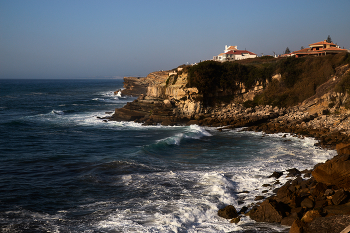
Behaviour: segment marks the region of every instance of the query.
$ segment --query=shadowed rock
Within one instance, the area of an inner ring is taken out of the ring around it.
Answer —
[[[271,200],[266,200],[260,204],[257,208],[249,212],[249,214],[250,218],[258,222],[271,222],[269,223],[275,222],[280,223],[282,220],[284,216],[284,211],[281,205],[275,201]]]
[[[219,209],[218,214],[221,217],[228,219],[232,219],[238,217],[238,214],[234,206],[230,205],[229,205],[222,209]]]

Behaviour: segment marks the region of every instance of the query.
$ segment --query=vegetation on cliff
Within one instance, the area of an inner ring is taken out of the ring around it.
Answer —
[[[299,58],[291,57],[275,60],[267,59],[260,59],[258,63],[254,58],[245,63],[233,62],[220,63],[213,61],[206,61],[187,68],[188,76],[188,87],[196,87],[203,96],[204,104],[214,104],[219,101],[226,100],[232,100],[242,87],[242,83],[246,89],[251,89],[258,83],[266,87],[263,92],[255,97],[254,101],[250,101],[246,104],[253,105],[271,105],[281,107],[286,107],[293,106],[316,94],[316,89],[336,74],[336,68],[345,64],[350,64],[350,53],[342,53],[342,54],[322,56],[323,57],[309,57]],[[341,85],[337,86],[338,91],[343,93],[350,90],[350,77],[341,81]],[[271,77],[275,74],[281,74],[281,80],[272,80]]]
[[[275,80],[265,89],[263,93],[257,96],[254,100],[254,104],[268,104],[281,107],[286,107],[293,106],[316,94],[316,88],[328,81],[332,76],[336,74],[336,68],[345,64],[350,64],[350,56],[347,52],[342,54],[322,56],[323,57],[310,57],[298,58],[290,57],[280,61],[277,63],[275,73],[280,73],[282,78],[280,81]]]
[[[206,61],[199,64],[188,68],[188,87],[196,87],[201,94],[203,94],[203,99],[205,104],[211,104],[215,100],[211,97],[229,97],[233,98],[234,94],[241,89],[241,83],[248,89],[253,87],[258,82],[266,86],[266,81],[271,79],[274,69],[273,65],[269,64],[260,66],[254,65],[243,65],[238,63],[232,62],[221,63],[213,61]]]

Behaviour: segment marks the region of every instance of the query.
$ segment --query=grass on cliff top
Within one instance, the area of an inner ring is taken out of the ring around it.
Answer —
[[[296,105],[299,103],[316,94],[316,88],[328,81],[336,72],[335,68],[341,65],[350,64],[350,53],[341,53],[341,54],[316,57],[293,58],[293,57],[282,60],[277,64],[275,73],[281,73],[282,79],[281,81],[274,80],[264,91],[261,95],[256,96],[254,100],[255,104],[268,104],[281,107],[287,107]]]
[[[307,57],[299,58],[291,57],[279,59],[275,59],[270,57],[264,57],[257,59],[247,59],[247,61],[231,62],[222,63],[213,61],[206,61],[194,66],[186,67],[186,72],[188,72],[188,87],[197,87],[200,93],[203,94],[203,100],[205,105],[212,105],[223,99],[228,100],[233,100],[235,92],[240,91],[240,82],[248,89],[252,89],[257,82],[266,87],[261,94],[256,96],[254,100],[247,103],[252,106],[254,105],[267,104],[275,106],[284,107],[294,106],[315,94],[317,87],[329,80],[336,72],[335,68],[341,65],[350,64],[350,53],[341,53],[341,54],[316,57]],[[280,73],[282,77],[281,81],[271,79],[272,75]],[[348,84],[350,89],[350,79]]]

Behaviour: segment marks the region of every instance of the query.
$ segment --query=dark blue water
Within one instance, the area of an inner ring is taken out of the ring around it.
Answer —
[[[101,118],[109,115],[116,109],[135,99],[113,94],[123,86],[122,80],[114,80],[0,80],[0,231],[7,232],[253,232],[283,232],[289,229],[276,225],[256,223],[245,216],[237,226],[217,216],[217,210],[228,204],[233,204],[238,209],[253,203],[256,195],[262,195],[262,184],[275,181],[266,177],[274,171],[292,168],[305,169],[334,155],[334,151],[325,151],[315,148],[313,139],[301,139],[290,136],[284,138],[279,135],[263,135],[259,133],[236,131],[217,132],[215,128],[207,128],[194,125],[173,127],[155,126],[144,126],[131,122],[106,122]],[[266,195],[272,194],[272,189],[277,187],[272,187]],[[242,190],[251,192],[242,194]]]

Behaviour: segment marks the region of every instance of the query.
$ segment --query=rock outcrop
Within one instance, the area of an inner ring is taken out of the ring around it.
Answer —
[[[203,106],[201,102],[194,100],[200,96],[196,88],[187,88],[187,74],[182,74],[180,68],[176,71],[169,71],[155,72],[150,74],[145,78],[136,80],[139,82],[135,82],[135,78],[130,79],[130,80],[126,79],[129,84],[125,85],[125,90],[122,91],[122,94],[129,93],[135,93],[129,90],[133,86],[137,86],[138,99],[133,102],[127,104],[122,108],[116,110],[110,120],[121,121],[134,121],[149,124],[162,124],[166,125],[185,124],[196,117],[194,116],[201,114]],[[138,92],[143,89],[143,93]]]
[[[155,86],[160,85],[166,81],[168,73],[167,71],[156,71],[158,72],[154,72],[150,73],[147,77],[124,77],[124,88],[125,89],[121,90],[121,94],[125,96],[134,96],[136,97],[142,94],[143,94],[147,93],[147,90],[149,86]],[[119,90],[115,92],[116,94]]]

